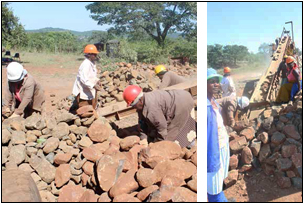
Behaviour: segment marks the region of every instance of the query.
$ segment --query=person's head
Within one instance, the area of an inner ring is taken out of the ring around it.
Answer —
[[[156,66],[154,70],[155,70],[155,74],[161,79],[163,79],[164,74],[168,71],[167,70],[165,66],[163,65],[160,65]]]
[[[230,76],[231,72],[231,69],[228,67],[224,67],[224,76]]]
[[[8,64],[7,69],[7,78],[10,83],[13,83],[22,84],[24,78],[27,74],[27,72],[21,64],[17,62],[12,62]]]
[[[250,101],[249,100],[247,97],[238,97],[237,100],[239,108],[242,110],[249,106]]]
[[[220,84],[223,77],[221,75],[217,74],[217,71],[211,68],[210,67],[207,71],[207,91],[208,95],[212,96],[214,93],[218,92],[219,88],[220,88]]]
[[[292,49],[294,49],[294,44],[292,42],[290,45],[291,50]]]
[[[290,67],[292,69],[294,67],[295,63],[295,58],[291,56],[288,56],[286,60],[286,63],[289,69]]]
[[[88,44],[84,49],[85,56],[91,61],[94,62],[98,60],[99,58],[98,56],[99,52],[96,47],[96,46],[92,44]]]
[[[139,86],[135,85],[131,85],[127,87],[126,87],[123,93],[123,97],[125,101],[126,102],[128,107],[131,106],[134,108],[138,110],[142,110],[144,105],[144,95],[142,90]]]

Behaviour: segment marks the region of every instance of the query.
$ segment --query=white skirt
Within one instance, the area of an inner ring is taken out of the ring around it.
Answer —
[[[224,179],[228,177],[229,165],[230,155],[229,144],[226,144],[228,145],[220,149],[220,160],[221,166],[218,172],[210,173],[207,174],[207,193],[211,195],[216,195],[222,192],[223,190],[223,183]]]

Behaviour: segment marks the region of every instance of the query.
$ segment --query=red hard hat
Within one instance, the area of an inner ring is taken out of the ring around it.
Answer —
[[[225,67],[224,69],[224,73],[230,73],[231,71],[232,70],[228,67]]]
[[[131,85],[127,87],[126,87],[123,93],[123,97],[127,104],[127,106],[130,106],[133,102],[140,94],[142,91],[142,90],[139,86],[135,85]]]

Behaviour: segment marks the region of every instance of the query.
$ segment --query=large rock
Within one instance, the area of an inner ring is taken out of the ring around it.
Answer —
[[[115,183],[119,177],[122,172],[124,163],[124,161],[118,162],[111,156],[107,155],[103,156],[102,156],[98,163],[97,168],[97,175],[100,186],[101,187],[103,191],[109,191],[111,188]]]
[[[59,165],[62,164],[64,164],[68,163],[71,159],[73,155],[70,153],[65,153],[63,154],[57,154],[54,158],[54,162]]]
[[[92,190],[86,190],[83,194],[79,201],[80,202],[97,202],[99,198],[99,196],[95,194],[96,193]]]
[[[72,121],[76,119],[77,117],[74,115],[68,112],[64,111],[65,112],[59,112],[61,113],[57,115],[56,118],[56,119],[58,123],[62,122],[66,122],[67,123]]]
[[[99,142],[101,143],[108,139],[109,138],[111,129],[101,121],[97,120],[89,127],[88,132],[87,132],[91,140],[95,142]]]
[[[122,140],[121,139],[120,146],[122,150],[130,150],[134,145],[139,143],[140,142],[140,138],[137,136],[130,136],[128,137],[127,137]]]
[[[264,172],[267,176],[274,175],[275,171],[275,167],[268,164],[264,164],[263,163],[262,168]]]
[[[239,160],[237,155],[232,155],[230,158],[229,166],[229,170],[233,170],[238,168],[238,166]]]
[[[111,201],[110,197],[109,197],[107,192],[105,192],[101,194],[98,200],[98,202],[111,202]]]
[[[291,138],[295,140],[300,140],[301,138],[301,137],[297,130],[296,131],[296,127],[293,125],[286,125],[283,129],[283,131],[288,138]]]
[[[52,132],[52,136],[56,138],[61,139],[65,136],[68,136],[69,134],[69,127],[67,123],[62,123],[62,122],[60,123],[54,128]]]
[[[13,145],[24,144],[25,146],[26,142],[25,133],[22,131],[13,131],[12,134],[11,142]]]
[[[2,129],[2,144],[6,144],[10,141],[12,136],[10,132],[6,129]]]
[[[86,135],[87,133],[87,127],[81,126],[71,125],[73,126],[69,126],[69,128],[70,132],[76,135]]]
[[[45,145],[43,149],[44,153],[48,154],[49,153],[53,152],[58,148],[59,144],[59,139],[57,138],[52,137],[48,139],[45,143]]]
[[[267,157],[271,155],[271,152],[270,145],[268,144],[265,145],[264,144],[260,151],[259,156],[259,161],[262,163]]]
[[[254,156],[256,157],[258,156],[261,149],[261,143],[262,145],[261,141],[258,141],[257,139],[253,139],[255,140],[252,140],[250,148]]]
[[[133,170],[128,171],[125,175],[121,176],[110,190],[109,195],[114,198],[115,197],[122,194],[128,194],[138,189],[139,187],[139,186],[134,177],[136,172],[137,171],[133,169]]]
[[[242,151],[241,159],[242,163],[247,164],[251,164],[251,163],[253,160],[253,155],[249,147],[245,147]]]
[[[268,133],[264,132],[263,132],[259,134],[257,138],[260,142],[261,140],[263,144],[268,144],[269,142],[269,137]]]
[[[109,143],[108,141],[104,141],[106,142],[91,145],[90,147],[84,148],[84,149],[82,153],[85,158],[90,161],[95,162],[100,159],[103,155],[103,154],[109,147]]]
[[[188,189],[183,187],[181,187],[177,188],[174,192],[174,193],[172,197],[172,201],[175,202],[197,202],[197,194]]]
[[[129,194],[121,194],[117,196],[113,199],[113,202],[142,202],[137,198],[136,198]]]
[[[287,177],[278,177],[277,182],[277,183],[281,189],[283,189],[290,188],[292,184],[291,183],[291,179]]]
[[[94,163],[93,163],[89,161],[87,161],[87,163],[86,161],[82,167],[83,170],[87,175],[92,176],[94,173]]]
[[[9,157],[9,161],[12,163],[14,163],[18,165],[22,163],[25,159],[26,155],[26,149],[24,145],[15,145],[17,146],[12,146],[10,150]]]
[[[293,155],[297,153],[297,146],[295,145],[283,145],[282,148],[282,153],[281,153],[284,158],[289,158]]]
[[[76,111],[77,115],[78,115],[83,118],[90,117],[94,115],[95,113],[95,111],[91,105],[86,105],[88,106],[84,106],[80,108]]]
[[[147,168],[142,168],[140,169],[139,169],[136,175],[137,180],[140,186],[146,188],[151,186],[155,183],[157,182],[157,175],[155,171],[151,169]]]
[[[85,191],[85,189],[78,185],[67,185],[63,187],[59,195],[58,202],[79,202],[81,197],[82,197]]]
[[[8,160],[9,152],[9,148],[7,147],[2,147],[2,164],[5,164]]]
[[[142,161],[146,161],[148,158],[155,157],[163,157],[172,160],[176,159],[180,157],[182,153],[182,151],[181,147],[177,144],[173,142],[169,141],[159,141],[161,142],[151,143],[148,148],[144,149],[140,152],[140,156]]]
[[[55,180],[56,187],[60,188],[61,187],[69,181],[71,177],[70,167],[69,164],[62,164],[56,169]]]
[[[240,132],[240,136],[245,136],[247,141],[249,141],[253,139],[254,139],[255,135],[255,131],[252,127],[248,127],[250,128],[247,128]]]
[[[160,188],[156,185],[152,185],[152,186],[146,188],[142,190],[137,194],[137,198],[142,201],[146,200],[146,199],[150,194],[159,189]]]
[[[35,113],[33,114],[29,117],[25,119],[25,127],[28,129],[32,130],[36,129],[38,130],[42,130],[46,127],[46,123],[44,119],[43,119],[41,115]]]
[[[279,158],[277,161],[277,166],[278,170],[285,172],[291,169],[292,167],[292,161],[290,159],[286,158]]]
[[[247,146],[248,144],[246,138],[247,137],[240,137],[230,142],[230,147],[231,151],[233,154],[237,154],[243,150],[243,148]]]
[[[82,147],[88,147],[92,145],[93,143],[89,137],[83,136],[81,140],[79,141],[79,145]]]
[[[39,175],[42,179],[44,181],[48,183],[51,183],[55,178],[56,168],[49,162],[44,158],[40,158],[36,155],[32,155],[32,156],[29,161],[29,165],[30,164],[32,168],[34,168]]]
[[[233,170],[228,173],[228,177],[224,180],[224,184],[225,184],[227,188],[232,186],[232,185],[236,184],[236,183],[238,179],[238,170]]]
[[[278,146],[285,142],[286,138],[287,137],[283,134],[279,132],[275,132],[271,138],[271,142],[277,146]]]

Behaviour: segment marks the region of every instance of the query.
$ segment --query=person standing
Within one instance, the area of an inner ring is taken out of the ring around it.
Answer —
[[[228,202],[223,191],[223,183],[224,179],[228,177],[229,161],[230,157],[229,144],[229,136],[224,125],[223,120],[221,114],[221,108],[214,98],[214,94],[220,86],[220,80],[222,80],[222,76],[218,74],[216,70],[212,69],[208,69],[207,72],[207,184],[208,202]]]
[[[74,84],[72,93],[76,96],[76,100],[78,108],[88,105],[92,105],[95,110],[97,106],[97,101],[96,91],[101,91],[102,89],[98,82],[99,80],[97,77],[96,61],[98,60],[98,53],[99,53],[97,49],[94,44],[90,44],[85,47],[84,51],[85,55],[85,59],[80,66],[78,72],[77,77]]]
[[[171,71],[167,71],[166,67],[163,65],[159,65],[155,67],[155,71],[156,75],[160,78],[161,82],[159,89],[162,89],[171,86],[181,83],[185,82],[186,80],[186,79],[182,77]]]
[[[4,98],[4,105],[2,108],[2,114],[10,117],[11,118],[22,116],[26,118],[35,112],[41,114],[43,110],[43,106],[45,102],[45,98],[44,91],[42,87],[27,71],[20,63],[16,62],[11,62],[7,67],[7,71],[8,87],[6,90],[6,94]]]
[[[282,86],[288,82],[287,76],[288,72],[287,66],[286,64],[286,60],[288,57],[286,54],[283,58],[283,59],[278,68],[277,72],[278,78],[282,72],[281,79],[281,86]]]
[[[229,67],[225,67],[224,70],[224,76],[221,82],[222,91],[223,91],[222,97],[236,96],[236,90],[235,85],[231,76],[231,69]]]

